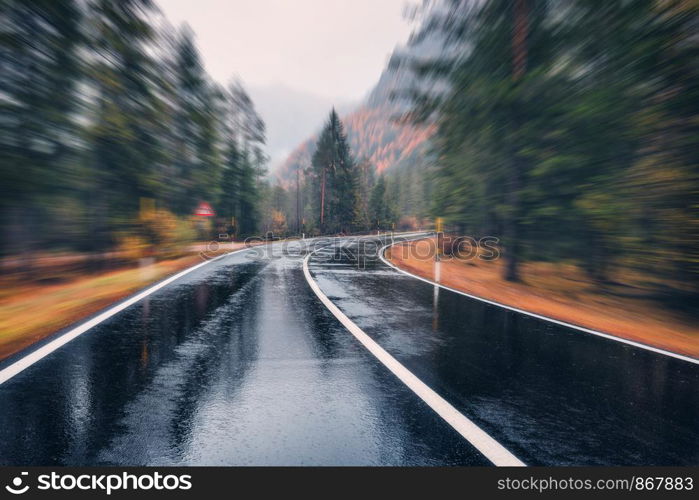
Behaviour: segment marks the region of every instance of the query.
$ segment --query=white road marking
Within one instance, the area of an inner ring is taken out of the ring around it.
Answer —
[[[111,317],[189,273],[223,257],[249,250],[249,248],[245,248],[224,254],[186,269],[148,288],[129,299],[105,311],[88,321],[76,327],[16,361],[0,371],[0,385],[7,381],[77,337]]]
[[[646,350],[695,364],[699,364],[699,359],[694,358],[623,338],[602,332],[590,329],[548,317],[493,301],[464,292],[444,285],[401,269],[386,259],[384,255],[387,248],[399,243],[424,239],[424,237],[397,241],[383,246],[379,251],[379,257],[386,264],[396,270],[406,275],[430,284],[470,298],[539,319],[587,333],[629,345]]]
[[[372,339],[343,313],[321,290],[310,274],[308,263],[311,256],[320,249],[317,249],[306,256],[303,262],[303,271],[307,282],[318,298],[355,338],[385,366],[433,410],[496,466],[525,466],[525,464],[489,435],[418,378]]]

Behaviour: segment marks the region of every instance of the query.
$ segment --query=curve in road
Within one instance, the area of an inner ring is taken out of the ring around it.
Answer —
[[[380,249],[378,255],[382,262],[396,270],[413,278],[455,293],[496,306],[529,316],[583,332],[630,345],[639,348],[699,365],[699,359],[694,358],[670,351],[620,337],[606,333],[590,329],[569,323],[504,304],[464,292],[423,277],[414,274],[402,269],[386,259],[385,254],[388,249],[396,244],[392,242],[385,245]],[[426,238],[422,237],[412,238],[402,241],[418,241]]]
[[[0,464],[9,465],[488,465],[487,460],[368,353],[320,303],[304,279],[301,260],[315,242],[289,242],[289,253],[264,252],[260,247],[224,257],[192,271],[101,322],[0,385]],[[267,246],[272,250],[281,248],[281,243]]]
[[[337,243],[309,258],[310,271],[321,290],[349,319],[407,369],[440,394],[459,411],[528,465],[675,465],[699,463],[699,429],[696,418],[699,413],[699,365],[647,349],[595,335],[581,335],[579,330],[472,298],[396,271],[378,258],[378,250],[391,241],[375,240],[371,249],[364,243]]]
[[[342,312],[321,290],[310,274],[307,262],[316,251],[307,254],[303,262],[303,269],[306,280],[311,288],[321,301],[328,309],[360,343],[400,380],[462,436],[478,449],[489,460],[496,466],[524,466],[525,464],[516,457],[508,450],[457,410],[447,401],[423,382],[393,357],[363,331]]]

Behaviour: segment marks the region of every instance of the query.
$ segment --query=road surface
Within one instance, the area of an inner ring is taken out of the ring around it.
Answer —
[[[699,365],[532,318],[441,289],[397,272],[374,257],[385,240],[374,238],[280,243],[235,253],[206,264],[107,319],[0,384],[0,465],[488,465],[494,458],[472,436],[475,428],[527,465],[654,465],[699,464]],[[307,272],[322,294],[394,361],[445,401],[471,428],[465,435],[443,418],[434,402],[397,377],[382,360],[360,343],[315,294],[304,275],[303,260],[311,250]]]

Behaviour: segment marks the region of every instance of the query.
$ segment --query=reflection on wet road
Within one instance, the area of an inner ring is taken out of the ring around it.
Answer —
[[[486,464],[486,460],[359,346],[313,296],[302,274],[299,244],[294,255],[278,258],[254,258],[253,250],[229,256],[191,273],[89,331],[0,386],[0,464],[290,464]]]
[[[652,465],[699,464],[699,365],[587,334],[491,305],[427,284],[395,271],[379,261],[362,259],[360,255],[376,253],[376,249],[350,242],[338,244],[317,253],[311,260],[313,273],[321,289],[353,321],[399,361],[522,460],[531,465]]]
[[[0,386],[0,464],[89,464],[401,465],[416,464],[481,465],[489,462],[398,380],[344,329],[316,298],[303,277],[302,260],[310,242],[294,242],[289,256],[275,250],[274,258],[260,256],[258,249],[227,256],[191,273],[95,327]],[[322,291],[385,350],[527,464],[663,464],[698,464],[699,366],[527,317],[430,286],[357,254],[374,253],[382,241],[367,239],[367,247],[346,239],[332,241],[310,259],[310,270]]]

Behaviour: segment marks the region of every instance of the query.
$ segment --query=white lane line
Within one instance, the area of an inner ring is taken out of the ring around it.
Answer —
[[[90,320],[80,325],[20,359],[0,371],[0,385],[7,381],[77,337],[111,317],[182,277],[218,259],[240,252],[249,250],[251,248],[245,248],[224,254],[186,269],[150,287],[127,300],[107,310]]]
[[[623,338],[602,332],[590,329],[548,317],[493,301],[480,297],[452,288],[417,275],[413,274],[398,267],[386,259],[384,255],[387,248],[399,243],[424,239],[424,238],[416,238],[390,243],[382,247],[379,251],[379,257],[386,264],[396,270],[406,275],[430,284],[470,298],[532,317],[566,327],[604,338],[622,343],[694,364],[699,364],[699,359],[694,358]]]
[[[320,249],[317,249],[306,256],[303,262],[303,271],[307,282],[318,298],[355,338],[400,380],[452,427],[496,466],[525,466],[525,464],[489,435],[418,378],[372,339],[343,313],[321,290],[310,274],[308,264],[310,257]]]

